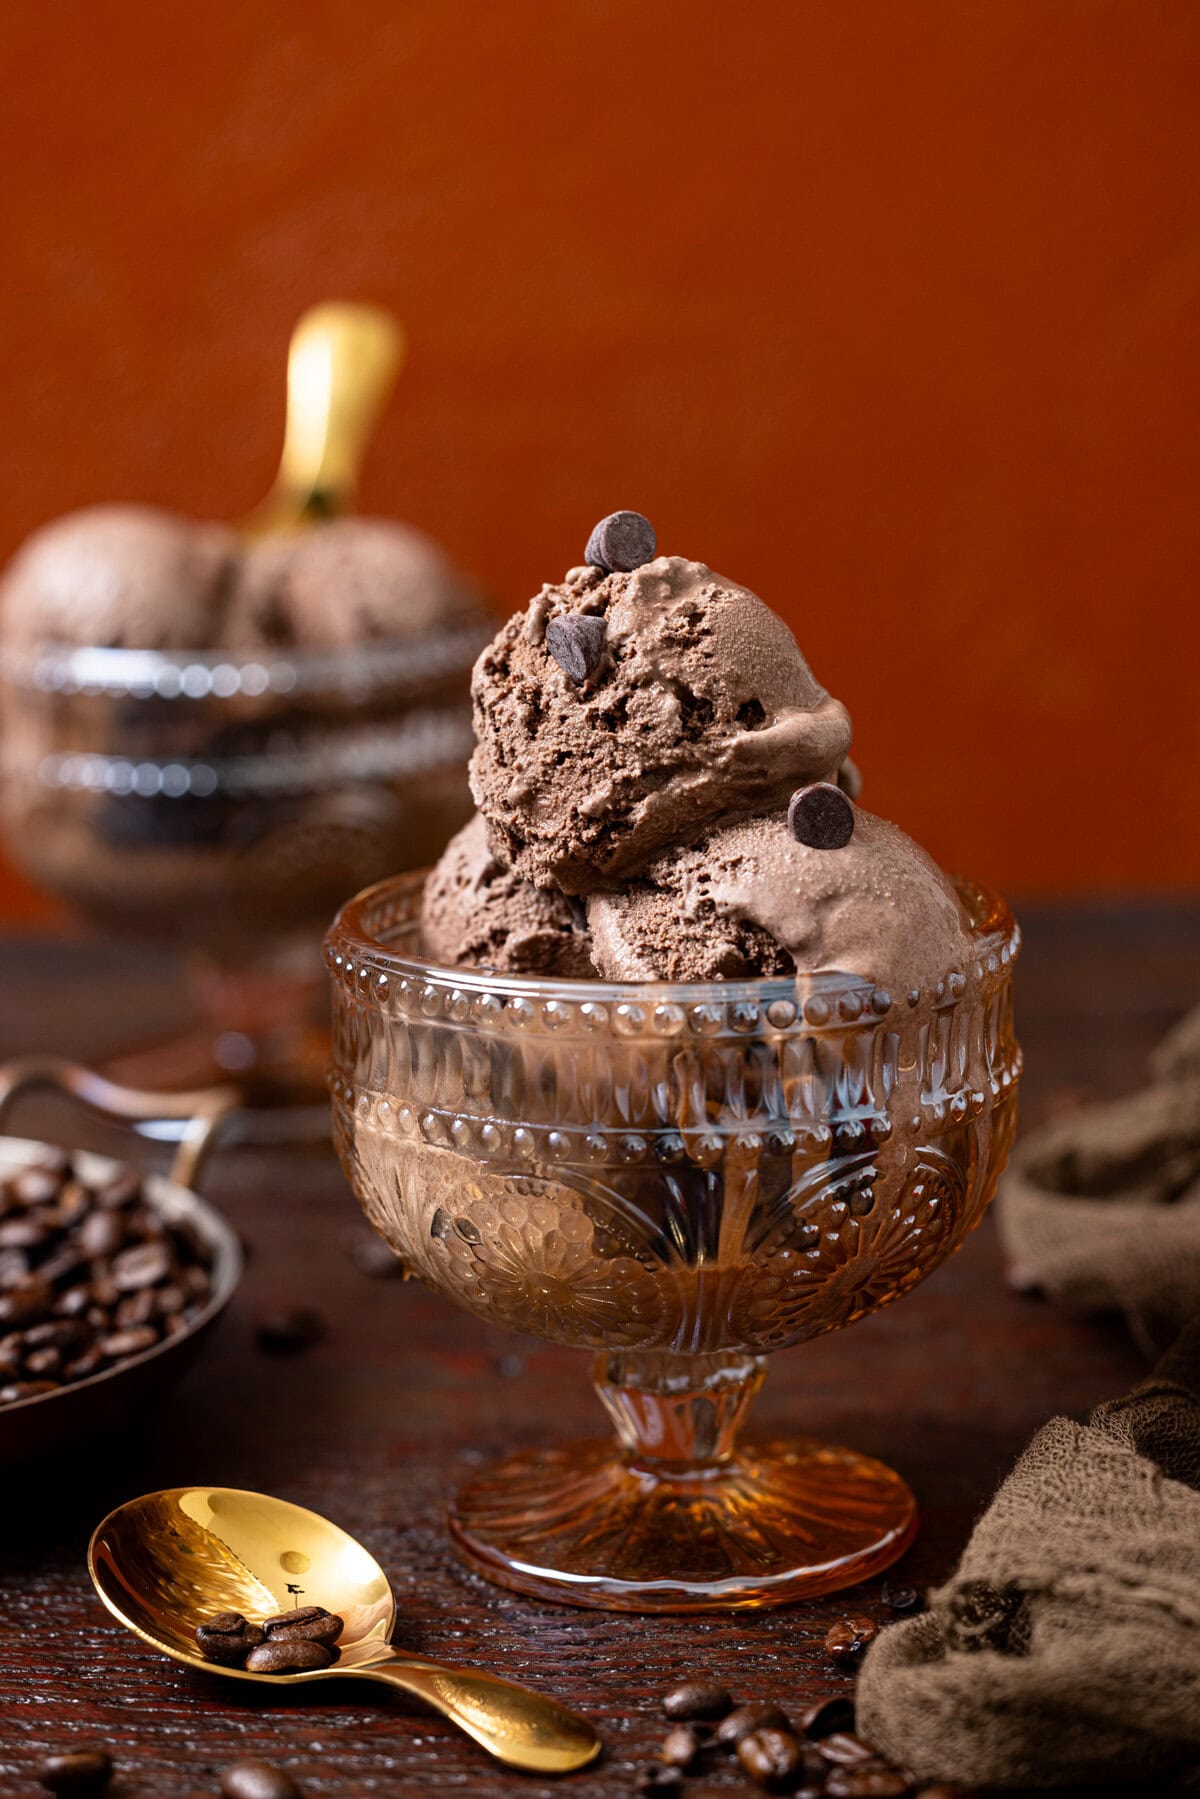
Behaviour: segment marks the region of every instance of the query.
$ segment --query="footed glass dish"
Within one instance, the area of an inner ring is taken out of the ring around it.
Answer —
[[[414,1275],[490,1322],[595,1353],[595,1383],[617,1438],[518,1451],[470,1478],[452,1501],[449,1524],[458,1551],[476,1570],[512,1588],[571,1603],[648,1612],[772,1605],[849,1585],[880,1571],[902,1553],[916,1532],[916,1501],[895,1472],[851,1450],[801,1438],[743,1442],[738,1431],[772,1353],[849,1324],[908,1292],[957,1248],[988,1206],[1013,1135],[1020,1056],[1011,1021],[1011,970],[1020,937],[1004,902],[974,885],[959,884],[974,927],[970,965],[947,969],[932,991],[896,994],[844,973],[711,983],[610,984],[444,969],[420,959],[420,875],[372,887],[342,909],[325,942],[334,991],[332,1090],[335,1144],[364,1211]]]

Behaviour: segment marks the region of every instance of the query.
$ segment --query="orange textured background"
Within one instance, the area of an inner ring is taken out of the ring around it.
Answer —
[[[870,806],[896,817],[944,861],[1022,892],[1184,887],[1200,879],[1196,589],[1200,511],[1200,9],[1186,0],[686,0],[376,0],[153,9],[94,3],[7,9],[4,45],[0,390],[9,454],[0,496],[0,551],[57,511],[102,498],[144,499],[198,514],[240,516],[269,483],[281,434],[283,348],[294,316],[318,297],[368,297],[394,305],[411,331],[412,357],[369,468],[364,503],[429,527],[511,607],[578,557],[593,517],[624,504],[649,513],[665,549],[694,555],[753,586],[789,618],[820,677],[852,706]],[[8,876],[0,900],[11,915],[36,903]]]

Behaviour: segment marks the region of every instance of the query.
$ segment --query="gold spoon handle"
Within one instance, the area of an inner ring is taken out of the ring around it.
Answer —
[[[390,1684],[425,1701],[457,1725],[499,1761],[515,1768],[538,1773],[566,1773],[586,1765],[600,1752],[600,1739],[590,1724],[550,1698],[482,1671],[447,1667],[418,1658],[397,1655],[362,1668],[349,1668],[345,1671]]]
[[[289,348],[287,414],[280,469],[270,494],[245,523],[250,532],[287,529],[309,521],[337,516],[352,506],[367,444],[404,359],[405,335],[396,318],[379,307],[345,302],[326,302],[307,311],[296,325]]]

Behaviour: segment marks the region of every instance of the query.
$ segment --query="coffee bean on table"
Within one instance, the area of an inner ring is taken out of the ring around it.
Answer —
[[[259,1761],[245,1760],[230,1764],[219,1775],[219,1790],[225,1799],[300,1799],[301,1790],[286,1771],[272,1764]]]
[[[195,1636],[202,1655],[207,1660],[223,1666],[242,1666],[249,1651],[263,1641],[264,1633],[261,1627],[250,1623],[240,1612],[228,1611],[213,1616],[196,1627]]]
[[[659,1753],[661,1761],[667,1765],[682,1770],[692,1767],[699,1757],[703,1743],[696,1730],[689,1724],[680,1723],[668,1732],[662,1743]]]
[[[852,1733],[855,1725],[855,1707],[852,1699],[844,1695],[836,1695],[821,1699],[798,1716],[797,1729],[810,1740],[822,1740],[836,1733],[843,1734]]]
[[[789,1731],[768,1728],[746,1734],[737,1744],[737,1758],[745,1772],[760,1785],[773,1790],[794,1784],[804,1762],[804,1749],[799,1739]]]
[[[826,1761],[843,1765],[848,1765],[878,1759],[876,1752],[872,1747],[852,1732],[835,1732],[820,1739],[818,1743],[819,1752]]]
[[[717,1682],[704,1678],[695,1678],[682,1683],[667,1693],[662,1700],[662,1710],[668,1718],[678,1721],[710,1720],[722,1717],[733,1708],[733,1700],[729,1691]]]
[[[878,1628],[874,1621],[864,1616],[855,1616],[838,1621],[830,1628],[824,1640],[826,1654],[840,1667],[851,1668],[858,1664],[866,1649],[878,1634]]]
[[[831,1799],[901,1799],[911,1791],[911,1781],[897,1770],[884,1763],[876,1763],[833,1768],[824,1789]]]
[[[893,1611],[902,1614],[912,1613],[922,1609],[922,1599],[919,1590],[914,1586],[886,1581],[882,1584],[881,1596],[883,1604]]]
[[[113,1771],[113,1763],[110,1755],[101,1748],[53,1753],[45,1757],[39,1765],[37,1775],[40,1784],[54,1794],[86,1796],[99,1793],[110,1781]]]
[[[781,1708],[769,1702],[753,1701],[740,1706],[723,1718],[716,1728],[715,1741],[723,1747],[734,1748],[740,1739],[754,1731],[763,1729],[792,1730],[791,1722]]]
[[[585,551],[585,563],[608,571],[629,572],[652,560],[657,550],[656,534],[648,519],[635,511],[619,510],[600,520],[590,534]]]
[[[244,1664],[246,1671],[261,1673],[287,1673],[314,1670],[330,1666],[337,1658],[337,1652],[325,1644],[304,1639],[280,1639],[268,1636],[262,1643],[250,1650]]]
[[[294,1609],[264,1620],[262,1629],[271,1641],[309,1640],[332,1646],[337,1642],[344,1628],[344,1619],[319,1606]]]
[[[574,613],[554,618],[546,625],[545,640],[547,650],[574,685],[583,685],[597,670],[603,660],[606,636],[605,620],[593,615]]]
[[[840,788],[831,783],[818,782],[800,789],[793,795],[788,808],[787,823],[789,832],[800,844],[820,850],[836,850],[845,847],[851,840],[854,830],[854,808]]]

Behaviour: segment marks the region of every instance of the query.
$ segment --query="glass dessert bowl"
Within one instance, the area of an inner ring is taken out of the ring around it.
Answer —
[[[892,1563],[916,1533],[916,1502],[903,1480],[879,1462],[807,1439],[739,1442],[739,1426],[773,1352],[841,1327],[901,1297],[954,1252],[989,1204],[1013,1134],[1020,1055],[1012,1030],[1011,969],[1020,938],[1005,904],[982,889],[959,882],[972,954],[924,990],[892,994],[865,977],[834,973],[684,983],[571,980],[436,966],[420,956],[421,876],[384,881],[343,907],[325,942],[334,991],[332,1089],[335,1144],[364,1211],[414,1274],[487,1321],[595,1353],[595,1381],[617,1439],[519,1451],[468,1480],[450,1506],[452,1539],[469,1565],[509,1587],[570,1603],[652,1612],[772,1605],[858,1582]]]

